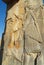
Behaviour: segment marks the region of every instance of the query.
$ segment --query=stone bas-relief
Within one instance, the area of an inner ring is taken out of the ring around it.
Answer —
[[[3,56],[2,65],[44,65],[44,29],[43,31],[44,27],[44,12],[43,14],[44,10],[44,5],[43,7],[42,2],[43,1],[39,0],[39,2],[36,0],[37,1],[31,0],[20,0],[14,4],[11,8],[8,6],[12,6],[10,5],[14,2],[14,0],[11,4],[9,0],[9,3],[7,0],[6,3],[8,2],[7,14],[6,23],[7,21],[6,26],[6,28],[4,36],[4,51]],[[10,9],[8,9],[9,7]]]

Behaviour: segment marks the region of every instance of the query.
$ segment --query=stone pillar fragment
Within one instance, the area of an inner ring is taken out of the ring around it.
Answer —
[[[43,43],[44,45],[44,32],[43,34],[44,30],[43,29],[44,27],[43,22],[44,24],[44,19],[43,15],[44,15],[42,12],[43,12],[43,9],[41,0],[37,1],[39,0],[12,0],[14,1],[8,0],[4,0],[7,4],[8,5],[7,8],[7,13],[6,24],[6,28],[4,36],[4,50],[2,62],[2,65],[44,65],[44,60],[43,62],[44,57],[43,52],[44,48]]]

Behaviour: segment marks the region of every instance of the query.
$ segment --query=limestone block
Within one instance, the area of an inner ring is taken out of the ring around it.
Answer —
[[[9,3],[7,10],[8,8],[7,12],[6,25],[5,33],[3,38],[4,42],[4,49],[3,54],[2,65],[44,65],[44,40],[43,42],[44,38],[44,14],[41,12],[44,12],[42,6],[42,1],[41,3],[42,0],[37,1],[39,0],[19,0],[18,2],[14,4],[13,3],[13,1],[10,5]],[[12,4],[14,5],[10,8],[10,7]]]

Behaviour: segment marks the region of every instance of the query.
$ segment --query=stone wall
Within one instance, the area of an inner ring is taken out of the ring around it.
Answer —
[[[36,1],[34,0],[30,1],[32,0],[20,0],[10,8],[7,12],[7,16],[6,20],[7,24],[6,22],[6,28],[4,36],[4,47],[3,60],[2,65],[44,65],[44,6],[42,6],[42,4],[41,0],[39,0],[37,3],[37,0]],[[8,7],[9,9],[9,6]]]

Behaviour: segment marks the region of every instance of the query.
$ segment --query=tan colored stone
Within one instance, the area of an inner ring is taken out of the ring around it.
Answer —
[[[6,21],[7,19],[6,23],[7,21],[6,26],[6,28],[4,36],[4,50],[3,57],[2,62],[3,60],[2,65],[30,65],[28,64],[32,65],[36,64],[34,65],[40,65],[40,61],[42,65],[44,65],[44,60],[43,62],[44,58],[44,40],[43,42],[44,38],[44,14],[43,13],[44,11],[42,7],[42,0],[37,1],[39,0],[19,0],[18,2],[17,0],[15,4],[14,1],[10,2],[9,0],[10,4],[8,4],[7,12],[7,16]]]

